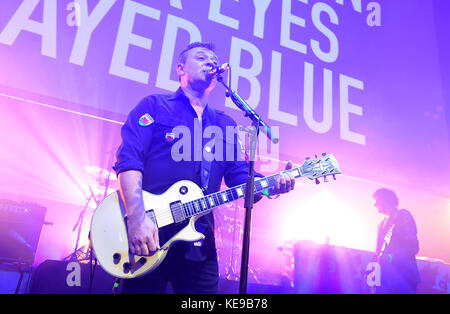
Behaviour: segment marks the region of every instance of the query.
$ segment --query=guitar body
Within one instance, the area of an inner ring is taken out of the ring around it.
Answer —
[[[188,224],[165,243],[161,245],[161,249],[151,256],[141,256],[130,254],[129,249],[126,222],[126,211],[118,190],[105,198],[98,206],[93,215],[91,222],[91,231],[90,235],[93,250],[98,261],[104,270],[113,276],[120,278],[133,278],[141,276],[155,269],[165,258],[172,244],[178,241],[194,242],[204,239],[204,235],[195,229],[195,222],[202,216],[211,211],[190,218]],[[203,193],[200,187],[191,181],[183,180],[173,184],[164,194],[156,195],[143,190],[143,198],[146,211],[159,228],[175,223],[170,207],[171,203],[178,200],[184,203],[203,197]]]

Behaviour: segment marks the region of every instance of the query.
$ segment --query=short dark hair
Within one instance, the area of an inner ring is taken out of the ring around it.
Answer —
[[[381,199],[385,201],[391,205],[395,207],[397,207],[399,204],[399,200],[397,196],[394,191],[391,190],[386,188],[381,188],[377,190],[376,190],[373,196],[376,199]]]
[[[215,50],[215,49],[214,45],[210,42],[192,42],[194,43],[190,43],[179,55],[178,62],[184,64],[186,61],[186,53],[190,50],[194,48],[201,47],[208,49],[214,52]]]

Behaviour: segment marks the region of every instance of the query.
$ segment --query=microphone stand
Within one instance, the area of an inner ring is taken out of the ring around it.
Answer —
[[[278,143],[278,138],[272,131],[268,125],[261,120],[261,116],[254,111],[243,99],[224,82],[218,71],[217,77],[217,81],[221,83],[226,89],[226,97],[230,97],[237,107],[243,111],[246,117],[249,117],[252,121],[253,128],[244,128],[244,130],[250,134],[250,151],[249,170],[246,184],[246,188],[244,201],[245,213],[244,228],[240,279],[239,294],[247,294],[248,267],[250,239],[251,213],[254,203],[254,172],[257,138],[261,129],[274,144]]]

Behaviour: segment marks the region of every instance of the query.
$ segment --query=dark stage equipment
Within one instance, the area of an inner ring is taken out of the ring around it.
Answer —
[[[0,200],[0,262],[11,263],[16,263],[24,265],[30,265],[33,263],[43,224],[52,224],[45,221],[46,208],[34,203],[18,202],[7,200]]]

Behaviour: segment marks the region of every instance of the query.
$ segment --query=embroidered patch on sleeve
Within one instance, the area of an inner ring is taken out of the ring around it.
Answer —
[[[139,120],[139,125],[144,126],[148,126],[154,122],[154,120],[150,114],[146,113],[147,114],[142,115]]]

